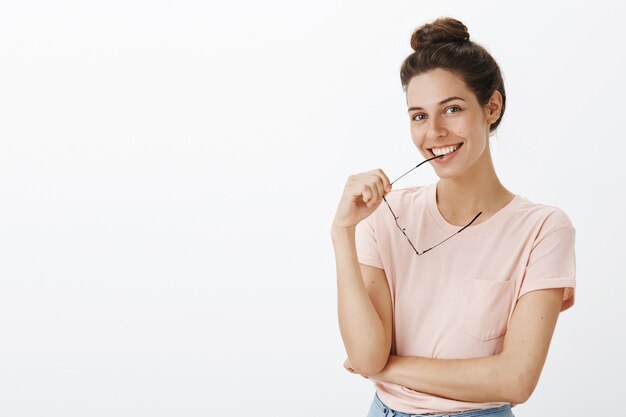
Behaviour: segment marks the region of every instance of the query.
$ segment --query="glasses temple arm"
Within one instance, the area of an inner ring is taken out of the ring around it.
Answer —
[[[413,170],[417,168],[423,164],[433,159],[443,157],[443,155],[439,155],[425,160],[420,163],[413,168],[408,171],[404,174],[399,177],[395,180],[390,183],[392,185],[396,182],[401,178],[409,173]]]
[[[457,233],[459,233],[466,228],[472,224],[482,213],[482,211],[478,213],[467,225],[460,229]]]

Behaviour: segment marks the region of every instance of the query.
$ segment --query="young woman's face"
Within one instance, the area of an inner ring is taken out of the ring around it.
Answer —
[[[489,128],[494,116],[489,114],[478,102],[473,92],[467,88],[463,80],[453,73],[442,69],[437,69],[412,77],[407,87],[407,102],[412,140],[425,159],[431,158],[437,154],[455,149],[453,152],[441,158],[430,160],[439,178],[452,178],[460,176],[473,166],[491,158],[488,148]]]

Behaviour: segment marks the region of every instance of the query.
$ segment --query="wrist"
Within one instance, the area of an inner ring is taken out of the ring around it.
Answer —
[[[344,237],[352,237],[355,233],[356,225],[350,226],[340,226],[333,224],[331,228],[331,235],[332,239],[334,239]]]

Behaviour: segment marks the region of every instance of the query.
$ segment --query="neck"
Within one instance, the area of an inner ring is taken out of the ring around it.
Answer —
[[[437,203],[442,213],[454,221],[462,222],[473,217],[481,210],[484,214],[476,221],[479,223],[488,217],[489,213],[497,211],[514,196],[500,183],[494,168],[489,149],[489,144],[487,148],[478,161],[460,177],[440,179],[437,184]]]

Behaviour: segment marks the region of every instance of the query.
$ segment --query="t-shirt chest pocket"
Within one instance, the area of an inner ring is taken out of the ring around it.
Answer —
[[[481,341],[487,341],[501,336],[506,333],[508,319],[514,296],[515,286],[515,280],[498,281],[473,278],[464,296],[458,319],[458,329],[467,334]]]

